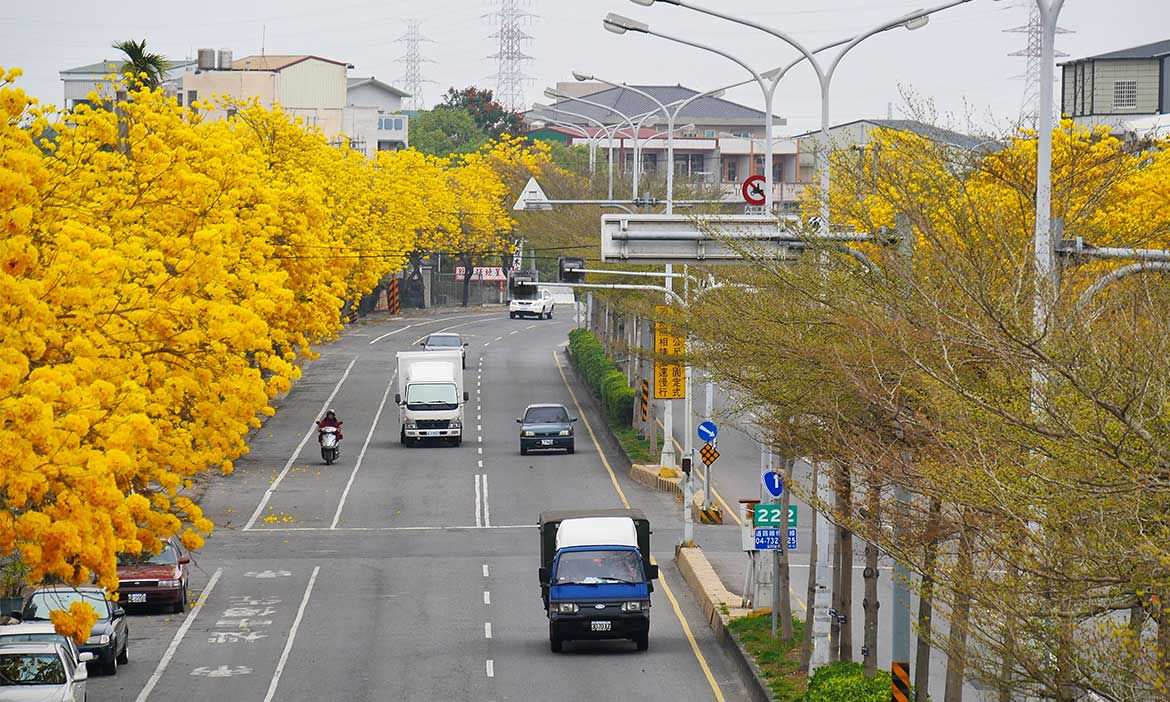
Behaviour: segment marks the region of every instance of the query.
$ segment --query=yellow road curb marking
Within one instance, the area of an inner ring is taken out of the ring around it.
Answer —
[[[725,698],[683,614],[679,605],[664,576],[660,573],[659,579],[664,592],[669,600],[700,667],[706,678],[717,702],[725,702]],[[573,401],[579,416],[584,423],[601,460],[623,505],[629,510],[630,504],[621,488],[589,421],[568,381],[556,351],[553,351],[554,360],[563,382]],[[652,556],[652,562],[656,562]]]

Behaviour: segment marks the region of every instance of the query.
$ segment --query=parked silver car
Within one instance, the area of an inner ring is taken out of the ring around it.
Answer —
[[[0,702],[84,702],[86,698],[86,685],[88,674],[85,663],[92,654],[83,652],[81,662],[74,661],[71,654],[60,643],[40,642],[29,642],[0,645]]]

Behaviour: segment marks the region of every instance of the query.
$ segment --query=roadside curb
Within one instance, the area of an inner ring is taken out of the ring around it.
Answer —
[[[661,474],[661,467],[657,465],[631,464],[629,476],[635,481],[645,486],[659,491],[672,493],[681,501],[683,492],[681,484],[681,477],[666,477]]]
[[[752,614],[750,609],[731,606],[740,598],[726,589],[721,580],[699,547],[681,547],[676,547],[675,563],[692,593],[698,600],[722,650],[735,663],[749,698],[754,702],[774,702],[774,698],[757,665],[727,625],[732,619]]]

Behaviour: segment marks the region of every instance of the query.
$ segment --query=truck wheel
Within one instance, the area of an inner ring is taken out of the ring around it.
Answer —
[[[551,652],[556,653],[562,652],[563,645],[563,641],[557,633],[554,627],[550,622],[549,629],[549,634],[550,648]]]
[[[410,446],[410,441],[405,434],[404,428],[400,430],[400,443],[404,446]]]
[[[553,312],[555,308],[550,308],[549,312],[547,313],[547,317],[550,321],[553,317]]]
[[[637,651],[646,651],[648,648],[648,633],[635,637],[634,641],[636,645]]]
[[[509,315],[510,319],[514,319],[516,318],[516,314],[512,312],[510,312]]]

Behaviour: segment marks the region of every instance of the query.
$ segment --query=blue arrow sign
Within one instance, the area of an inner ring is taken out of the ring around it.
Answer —
[[[718,436],[718,430],[716,424],[711,421],[704,421],[698,425],[697,432],[699,439],[705,442],[711,442]]]
[[[779,498],[783,493],[784,488],[782,474],[770,470],[763,473],[762,480],[764,487],[773,498]]]

